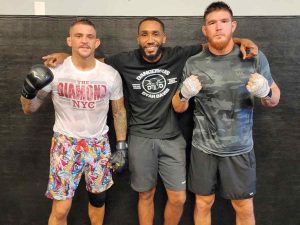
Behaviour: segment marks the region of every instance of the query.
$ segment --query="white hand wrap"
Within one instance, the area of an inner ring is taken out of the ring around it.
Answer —
[[[267,96],[270,91],[270,87],[269,87],[267,79],[263,76],[257,73],[253,74],[252,73],[252,77],[249,82],[251,82],[251,85],[248,85],[247,88],[250,93],[255,96],[259,98],[263,98]]]
[[[192,77],[189,77],[185,79],[183,83],[182,87],[180,91],[183,97],[188,100],[189,99],[194,96],[197,95],[201,88],[200,89],[198,88],[196,83],[195,82],[197,81],[192,80]]]

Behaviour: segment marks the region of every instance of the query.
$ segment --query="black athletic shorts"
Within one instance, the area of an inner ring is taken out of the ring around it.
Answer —
[[[256,163],[254,150],[244,154],[235,156],[226,157],[222,157],[210,154],[207,154],[192,146],[190,165],[188,179],[188,189],[195,194],[206,196],[214,194],[218,188],[221,196],[226,199],[244,199],[253,197],[256,192]]]

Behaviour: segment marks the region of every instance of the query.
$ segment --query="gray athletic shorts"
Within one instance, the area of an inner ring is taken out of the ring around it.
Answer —
[[[167,139],[153,139],[131,135],[128,137],[129,151],[129,169],[131,173],[131,186],[135,191],[140,192],[148,191],[155,187],[157,183],[157,175],[159,173],[166,188],[175,191],[186,191],[186,142],[182,135],[179,135],[173,138]]]
[[[226,199],[244,199],[253,197],[256,192],[256,163],[254,150],[241,155],[229,157],[221,157],[205,153],[193,147],[192,147],[188,181],[188,189],[192,192],[196,194],[205,196],[214,194],[218,187],[221,196]]]

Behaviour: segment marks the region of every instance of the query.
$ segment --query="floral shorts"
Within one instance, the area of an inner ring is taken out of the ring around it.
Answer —
[[[110,188],[113,183],[111,172],[108,163],[111,153],[110,147],[107,134],[101,137],[102,138],[80,139],[65,136],[55,132],[52,139],[52,143],[50,151],[50,168],[48,185],[47,190],[45,195],[49,198],[59,200],[64,200],[72,198],[79,183],[83,172],[85,175],[86,187],[87,191],[94,193],[102,192]]]

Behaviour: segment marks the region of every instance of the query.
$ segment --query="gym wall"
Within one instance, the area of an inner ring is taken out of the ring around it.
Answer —
[[[101,16],[176,16],[198,16],[202,15],[206,7],[216,0],[153,0],[149,1],[143,0],[115,0],[111,1],[107,0],[90,0],[86,1],[78,0],[23,0],[16,0],[5,1],[1,1],[0,15],[70,15]],[[253,0],[249,1],[231,0],[224,0],[233,10],[235,16],[291,16],[300,15],[300,2],[297,0]]]
[[[32,64],[42,63],[41,57],[52,52],[69,52],[65,42],[69,27],[75,16],[17,16],[1,15],[0,20],[0,71],[0,142],[2,146],[0,152],[0,225],[39,225],[46,224],[51,208],[51,201],[44,196],[47,184],[49,165],[49,152],[54,116],[52,103],[49,99],[36,114],[29,116],[24,115],[19,101],[21,88],[27,71]],[[255,211],[257,224],[270,225],[300,225],[300,210],[298,206],[300,191],[299,155],[300,125],[300,103],[299,99],[300,85],[299,67],[300,37],[300,16],[238,16],[238,26],[235,36],[251,38],[268,57],[273,77],[281,90],[281,102],[276,108],[263,108],[257,100],[255,107],[254,122],[254,131],[255,151],[257,159],[257,194],[255,198]],[[102,42],[102,49],[107,56],[123,51],[133,50],[136,46],[136,37],[138,21],[144,17],[118,16],[91,16],[90,19],[95,23]],[[109,190],[106,208],[105,225],[137,225],[137,194],[131,190],[129,183],[129,172],[114,177],[115,185]],[[203,18],[195,16],[166,16],[161,18],[166,24],[167,46],[186,45],[206,42],[200,31]],[[82,225],[89,224],[87,213],[87,199],[83,179],[75,196],[69,216],[69,225]],[[218,198],[213,210],[213,225],[234,225],[234,213],[228,201]],[[156,198],[155,225],[162,225],[163,209],[166,199],[163,185],[159,181]],[[193,225],[193,196],[189,193],[180,225]],[[185,137],[190,140],[192,125],[191,114],[188,112],[179,116]],[[111,144],[114,145],[114,135],[111,131]],[[109,125],[113,126],[110,118]]]

